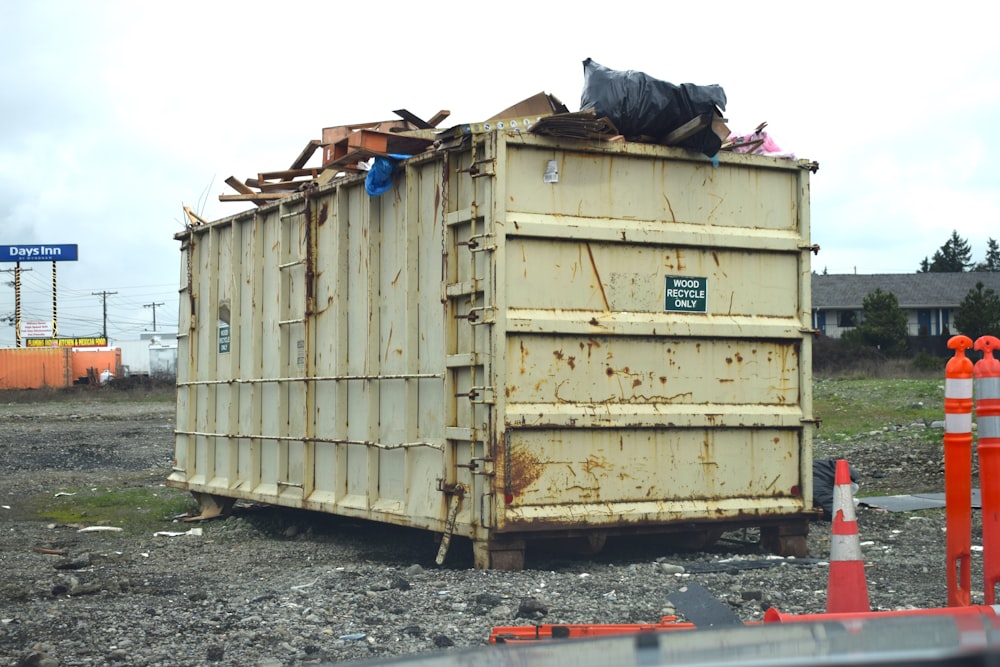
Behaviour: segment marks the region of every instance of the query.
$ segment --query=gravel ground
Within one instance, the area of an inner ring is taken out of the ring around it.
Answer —
[[[528,552],[528,567],[522,572],[476,571],[454,543],[446,567],[435,567],[433,537],[423,532],[277,508],[239,505],[231,518],[194,525],[164,519],[146,532],[79,531],[87,525],[50,523],[32,514],[33,500],[69,489],[149,488],[165,495],[180,493],[163,485],[172,457],[173,403],[126,400],[109,401],[86,394],[58,400],[0,401],[0,522],[0,566],[0,665],[302,665],[367,660],[478,647],[487,652],[491,627],[537,623],[654,623],[674,611],[667,597],[694,583],[704,587],[744,621],[760,621],[769,606],[789,614],[825,612],[830,523],[814,521],[809,536],[810,559],[776,559],[760,549],[754,530],[727,533],[711,548],[688,553],[663,540],[610,540],[601,555],[584,557]],[[945,606],[944,511],[888,512],[860,505],[857,518],[873,610]],[[815,457],[846,457],[860,476],[860,494],[944,491],[941,439],[927,436],[925,424],[889,424],[883,429],[835,446],[819,430]],[[973,551],[973,603],[982,603],[981,552]],[[980,516],[973,513],[973,544],[981,544]],[[196,527],[201,534],[155,535],[159,531],[186,533]]]

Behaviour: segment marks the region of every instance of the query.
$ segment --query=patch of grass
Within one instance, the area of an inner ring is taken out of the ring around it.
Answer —
[[[851,436],[884,429],[888,425],[904,426],[919,421],[927,423],[944,418],[944,377],[929,379],[878,379],[856,378],[820,379],[814,380],[813,411],[815,416],[822,420],[820,436],[831,437],[841,434]],[[940,432],[933,435],[940,438]]]
[[[35,497],[30,504],[32,512],[37,518],[63,524],[79,524],[87,526],[110,526],[122,528],[125,533],[131,535],[149,534],[165,528],[175,516],[195,510],[197,506],[193,498],[188,492],[168,487],[98,487],[85,489],[67,490],[51,496]]]
[[[9,403],[50,403],[54,402],[69,403],[77,402],[138,403],[161,403],[174,402],[176,398],[176,387],[173,381],[150,381],[146,379],[141,382],[130,382],[125,380],[103,386],[76,386],[69,388],[16,389],[0,390],[0,402]]]

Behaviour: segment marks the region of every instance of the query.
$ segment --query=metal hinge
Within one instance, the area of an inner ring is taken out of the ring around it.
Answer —
[[[471,403],[492,404],[496,401],[493,386],[473,386],[468,392],[455,394],[455,397],[468,397]]]
[[[482,233],[484,234],[473,235],[466,241],[456,242],[456,246],[465,246],[472,252],[481,252],[492,251],[496,249],[496,245],[488,245],[486,244],[480,245],[480,241],[488,241],[493,239],[494,235],[490,233]]]
[[[488,158],[486,159],[476,161],[467,169],[460,169],[456,171],[459,173],[469,173],[472,178],[476,178],[486,176],[494,176],[495,174],[494,168],[495,164],[495,158]],[[489,168],[482,168],[481,165],[487,165]]]
[[[455,319],[463,319],[469,321],[471,325],[494,324],[495,320],[492,316],[492,312],[496,309],[492,306],[472,307],[467,314],[461,315],[454,315]],[[480,313],[484,314],[480,319]]]

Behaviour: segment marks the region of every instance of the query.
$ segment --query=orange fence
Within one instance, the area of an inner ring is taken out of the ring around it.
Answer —
[[[68,348],[1,348],[0,353],[0,390],[14,389],[64,388],[87,383],[89,378],[99,378],[101,373],[106,370],[118,377],[121,373],[121,350],[117,348],[106,350],[79,350]]]

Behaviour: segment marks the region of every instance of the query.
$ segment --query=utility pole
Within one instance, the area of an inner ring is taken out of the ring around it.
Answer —
[[[117,292],[100,291],[102,292],[92,292],[93,295],[101,296],[103,301],[103,336],[106,343],[107,339],[107,296],[117,294]]]
[[[155,333],[157,329],[156,324],[156,307],[164,305],[164,302],[157,303],[155,302],[150,304],[145,304],[143,307],[152,308],[153,320],[153,333]]]
[[[31,271],[31,269],[22,269],[19,262],[17,262],[14,269],[6,269],[2,272],[14,273],[14,280],[12,284],[15,290],[15,311],[12,323],[15,328],[16,347],[20,349],[22,340],[21,333],[20,279],[21,273],[25,271]]]

